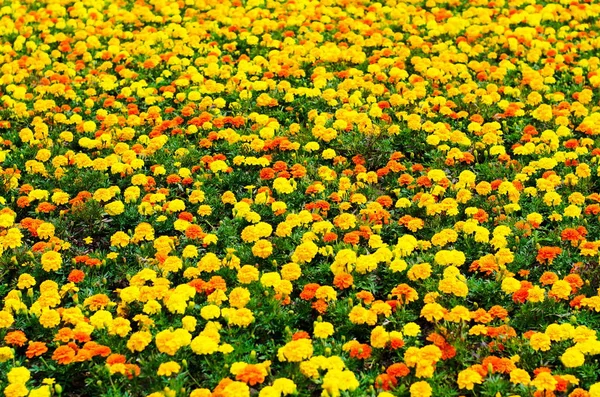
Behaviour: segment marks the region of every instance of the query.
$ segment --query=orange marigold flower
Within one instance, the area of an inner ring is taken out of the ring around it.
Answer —
[[[370,346],[367,344],[355,344],[350,350],[350,356],[354,358],[361,359],[368,359],[371,355],[372,350]]]
[[[334,285],[340,289],[346,289],[352,286],[354,281],[352,275],[347,273],[338,273],[334,278],[334,282],[333,280]]]
[[[563,278],[566,281],[570,284],[572,289],[572,293],[575,294],[578,290],[578,289],[582,287],[584,283],[580,276],[577,274],[570,274]]]
[[[508,315],[508,311],[504,308],[498,305],[496,305],[489,309],[488,312],[489,314],[494,317],[502,320],[506,318]]]
[[[236,375],[236,380],[244,382],[251,386],[262,383],[265,381],[266,370],[258,365],[248,364],[242,371],[242,372]]]
[[[198,225],[191,225],[186,228],[185,233],[186,237],[190,239],[203,239],[206,235],[203,231],[201,227]]]
[[[377,388],[388,391],[397,386],[397,379],[394,377],[388,374],[379,374],[375,380],[375,384]]]
[[[46,202],[43,202],[39,204],[36,209],[36,212],[41,213],[48,213],[54,211],[56,208],[56,206],[50,203]]]
[[[332,232],[327,232],[329,233],[325,233],[323,237],[323,241],[327,243],[330,242],[337,240],[338,236],[337,234]]]
[[[30,201],[28,197],[26,196],[22,196],[17,199],[17,206],[20,208],[25,208],[29,206],[30,205]]]
[[[361,300],[366,304],[370,304],[374,301],[374,297],[371,292],[365,291],[361,291],[356,294],[356,297]]]
[[[304,331],[298,331],[292,335],[292,340],[306,339],[310,339],[310,334]]]
[[[319,299],[312,303],[311,307],[321,314],[322,314],[326,313],[328,306],[327,302],[326,301],[322,299]]]
[[[78,269],[75,269],[71,271],[68,277],[69,282],[78,283],[84,280],[85,276],[85,273],[82,271]]]
[[[304,300],[309,300],[313,299],[316,293],[316,290],[321,287],[320,286],[319,284],[312,283],[304,286],[304,288],[300,295],[300,298]]]
[[[562,249],[558,247],[541,247],[538,251],[538,253],[536,257],[536,260],[541,264],[546,263],[551,264],[556,257],[562,253]]]
[[[104,294],[96,294],[84,300],[84,306],[88,306],[91,310],[95,311],[100,309],[104,309],[110,302],[110,301],[109,297]]]
[[[418,299],[418,293],[411,287],[404,283],[395,287],[391,292],[392,297],[397,297],[401,304],[406,304],[417,299]]]
[[[16,346],[22,347],[27,341],[28,340],[24,332],[20,331],[14,331],[7,333],[5,337],[4,336],[4,341],[9,345]]]
[[[540,278],[540,283],[544,285],[551,285],[558,281],[558,276],[553,272],[544,272]]]
[[[65,345],[59,347],[53,352],[52,359],[56,361],[60,364],[64,365],[72,363],[76,355],[75,350],[69,346]]]
[[[26,352],[26,356],[30,359],[34,357],[40,356],[47,352],[49,350],[48,349],[45,343],[41,342],[29,342],[29,344]]]

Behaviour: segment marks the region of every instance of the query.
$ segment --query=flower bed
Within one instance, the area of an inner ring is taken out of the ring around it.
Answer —
[[[599,3],[593,1],[395,1],[324,0],[36,1],[4,1],[1,8],[0,155],[0,388],[7,397],[78,396],[227,397],[332,396],[550,396],[599,397],[600,227]]]

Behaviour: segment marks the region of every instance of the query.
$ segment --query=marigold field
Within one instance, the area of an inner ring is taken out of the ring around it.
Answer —
[[[0,389],[5,397],[93,396],[210,397],[354,396],[361,397],[543,396],[600,397],[600,346],[600,3],[595,0],[321,0],[2,0],[0,9]]]

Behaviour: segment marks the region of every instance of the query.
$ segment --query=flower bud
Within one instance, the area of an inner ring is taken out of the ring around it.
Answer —
[[[577,317],[573,315],[569,318],[570,323],[575,324],[577,324]]]

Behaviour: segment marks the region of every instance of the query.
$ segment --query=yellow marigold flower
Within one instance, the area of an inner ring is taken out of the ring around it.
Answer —
[[[183,261],[178,257],[174,256],[168,256],[160,266],[160,267],[163,271],[164,272],[176,272],[182,269],[183,265]]]
[[[535,285],[527,291],[527,300],[530,302],[543,302],[545,299],[545,290],[536,285]]]
[[[30,288],[36,284],[36,281],[34,277],[27,273],[24,273],[19,276],[17,283],[17,287],[20,289],[25,289]]]
[[[121,290],[120,294],[120,298],[126,303],[130,303],[140,298],[140,289],[136,286],[130,286]]]
[[[334,334],[334,328],[332,324],[328,322],[316,322],[314,325],[314,329],[313,333],[314,337],[322,339],[324,339]]]
[[[42,268],[47,272],[60,270],[62,263],[62,257],[60,253],[53,251],[47,251],[42,255],[41,260]]]
[[[421,331],[420,327],[418,324],[411,322],[407,323],[403,327],[402,331],[404,335],[412,337],[415,337],[419,335]]]
[[[414,265],[408,270],[407,275],[410,280],[414,281],[420,279],[426,279],[430,277],[432,271],[431,264],[427,263],[420,264]]]
[[[187,330],[179,329],[175,331],[166,330],[162,331],[156,335],[155,342],[159,352],[167,354],[173,356],[181,347],[186,346],[190,344],[191,336]]]
[[[4,347],[0,347],[0,363],[3,363],[13,359],[14,357],[14,350],[7,346],[2,346]]]
[[[459,388],[469,390],[473,390],[475,384],[481,384],[483,379],[479,373],[471,369],[467,369],[459,372],[457,381]]]
[[[118,317],[113,320],[109,328],[109,335],[117,335],[123,338],[129,334],[132,329],[130,323],[130,321],[124,318]]]
[[[412,384],[409,389],[411,397],[430,397],[432,394],[432,389],[430,385],[425,381],[420,381]]]
[[[184,316],[182,319],[182,327],[189,332],[193,332],[195,329],[197,325],[197,320],[195,317],[191,316]]]
[[[210,170],[214,173],[223,172],[225,172],[229,167],[225,161],[221,160],[218,160],[211,162],[209,166]]]
[[[571,368],[578,367],[582,366],[585,362],[585,358],[584,354],[575,347],[571,347],[566,350],[561,356],[561,360],[565,367]]]
[[[551,346],[551,341],[549,337],[549,336],[544,333],[537,332],[532,335],[531,336],[529,342],[530,345],[534,350],[539,351],[537,350],[545,351],[549,350]]]
[[[337,300],[337,293],[333,287],[326,285],[327,286],[322,286],[318,288],[315,292],[315,297],[318,299],[322,299],[329,302],[329,301],[333,301]]]
[[[289,263],[281,267],[281,275],[282,279],[287,280],[293,281],[299,279],[302,274],[302,270],[300,266],[298,264],[294,263]]]
[[[295,362],[299,362],[308,359],[312,356],[313,352],[313,347],[311,339],[299,339],[288,343],[284,346],[278,349],[278,357],[279,361]]]
[[[572,291],[572,287],[571,286],[567,281],[563,280],[557,280],[552,286],[551,292],[552,296],[556,297],[560,299],[568,299]]]
[[[514,368],[510,373],[510,382],[514,384],[521,384],[527,386],[531,381],[530,375],[525,370],[517,368]]]
[[[558,382],[550,373],[546,372],[540,372],[534,379],[531,383],[539,391],[554,391]]]
[[[38,235],[41,239],[48,239],[54,236],[55,231],[55,227],[51,223],[45,222],[41,224],[40,225],[36,231]]]
[[[589,391],[590,397],[600,397],[600,383],[593,383],[595,384],[591,385]]]
[[[125,247],[129,244],[130,240],[129,236],[125,233],[121,231],[118,231],[111,236],[111,246],[120,247]]]
[[[31,377],[30,372],[27,368],[23,367],[13,367],[7,374],[7,378],[10,384],[20,383],[25,384],[30,378]]]
[[[42,314],[39,319],[41,325],[45,328],[53,328],[60,324],[61,319],[60,315],[56,310],[50,309],[45,309],[47,310],[43,310]]]
[[[251,265],[243,265],[238,271],[237,276],[239,281],[245,284],[249,284],[253,281],[255,281],[259,280],[259,272],[257,268]]]
[[[359,387],[360,384],[356,378],[354,373],[348,370],[330,369],[323,378],[323,384],[322,386],[325,391],[327,391],[328,395],[335,396],[339,396],[341,391],[352,391]]]
[[[212,272],[216,271],[220,269],[222,264],[221,260],[213,253],[208,253],[203,256],[197,265],[200,270],[204,272]]]
[[[90,322],[96,329],[100,329],[107,328],[112,324],[113,318],[111,313],[107,311],[103,310],[99,310],[90,317]]]
[[[228,397],[250,397],[250,391],[249,386],[242,382],[235,381],[228,384],[223,390],[222,395]]]
[[[199,355],[214,354],[218,349],[218,344],[212,339],[208,337],[201,335],[197,335],[192,341],[190,346],[193,352]]]
[[[346,213],[342,213],[334,218],[334,224],[339,228],[343,230],[346,230],[351,229],[356,227],[356,216],[352,214]]]
[[[512,277],[507,277],[502,281],[501,288],[506,294],[511,294],[517,291],[521,288],[521,284],[519,281]]]
[[[129,339],[127,343],[127,347],[130,351],[135,352],[141,352],[150,344],[152,340],[152,336],[150,332],[144,331],[139,331],[132,334]]]
[[[377,322],[377,314],[369,310],[368,310],[361,306],[354,306],[349,314],[349,318],[352,323],[357,324],[362,324],[375,325]]]
[[[30,392],[27,388],[25,384],[26,383],[12,383],[8,385],[7,385],[3,392],[6,397],[22,397],[27,396]]]
[[[379,348],[384,348],[389,340],[391,335],[381,326],[376,326],[371,332],[370,341],[372,347]]]
[[[260,240],[259,240],[253,245],[252,250],[253,255],[264,259],[269,257],[272,254],[273,250],[273,246],[270,241],[262,239]]]
[[[286,178],[279,177],[274,180],[273,184],[273,188],[277,193],[282,194],[289,194],[295,191],[296,187],[296,183],[293,179],[291,180],[286,179]]]
[[[250,292],[246,288],[240,287],[236,287],[230,292],[229,297],[229,301],[230,305],[236,308],[241,308],[245,307],[250,300]]]
[[[218,242],[218,238],[217,235],[209,233],[203,239],[202,243],[208,245],[212,244],[216,244]]]
[[[194,258],[198,256],[198,250],[196,246],[192,245],[187,245],[184,249],[182,253],[183,258]]]
[[[169,361],[165,363],[161,363],[157,371],[157,375],[162,376],[172,376],[170,375],[179,373],[181,368],[179,364],[173,361]]]
[[[191,392],[189,397],[210,397],[212,396],[212,392],[208,389],[202,388],[204,389],[196,389]]]
[[[318,252],[318,246],[311,241],[306,241],[301,244],[297,246],[293,254],[291,259],[295,262],[304,263],[308,263],[312,261]]]
[[[274,388],[284,395],[286,395],[296,393],[297,389],[297,387],[295,383],[291,380],[286,378],[278,378],[280,379],[276,379],[273,383],[273,388]]]
[[[104,209],[108,215],[115,216],[121,214],[124,212],[125,207],[122,201],[118,200],[117,201],[104,205]]]
[[[226,192],[222,194],[221,199],[222,203],[227,204],[235,204],[237,201],[235,196],[233,192],[229,191],[226,191]]]
[[[84,132],[92,132],[96,131],[96,124],[92,121],[85,121],[83,124],[83,128]]]
[[[448,311],[440,305],[436,303],[428,303],[423,306],[421,313],[421,317],[427,318],[426,319],[431,322],[436,321],[443,319],[445,314]]]
[[[229,308],[227,309],[223,309],[222,312],[223,317],[227,320],[229,324],[236,325],[242,327],[246,327],[250,325],[255,319],[252,311],[246,308],[235,309],[233,308]]]

